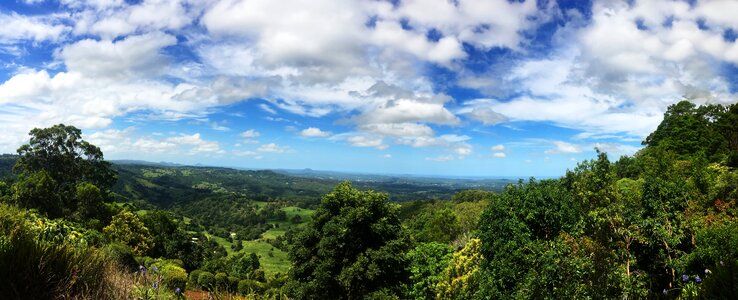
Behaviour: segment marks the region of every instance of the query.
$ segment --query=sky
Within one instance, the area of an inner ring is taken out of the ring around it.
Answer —
[[[657,127],[667,106],[687,98],[696,103],[732,104],[738,100],[738,1],[608,0],[604,1],[410,0],[406,1],[286,0],[3,0],[0,7],[0,153],[12,153],[29,139],[28,130],[62,123],[82,129],[84,138],[102,149],[107,159],[129,159],[264,169],[311,169],[369,173],[496,177],[559,176],[579,162],[594,158],[597,147],[614,159],[640,150],[642,140]]]

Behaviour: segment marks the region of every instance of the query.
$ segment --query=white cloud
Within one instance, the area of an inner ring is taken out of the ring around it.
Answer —
[[[248,150],[234,150],[232,153],[237,156],[240,156],[251,157],[254,159],[261,159],[264,157],[257,152]]]
[[[451,155],[446,155],[444,156],[430,157],[426,157],[425,159],[430,161],[443,162],[453,160],[453,156]]]
[[[434,131],[427,125],[415,123],[372,123],[370,124],[363,124],[359,125],[359,129],[363,131],[394,137],[426,137],[434,135]]]
[[[225,126],[222,124],[223,122],[220,123],[216,122],[212,122],[210,125],[213,130],[222,131],[229,131],[231,130],[229,127]]]
[[[167,63],[168,58],[160,53],[162,48],[176,44],[177,40],[173,35],[157,32],[128,37],[119,41],[85,39],[66,46],[56,53],[57,57],[63,60],[69,72],[78,72],[87,76],[100,77],[116,77],[145,76],[155,75],[163,71]]]
[[[29,40],[35,42],[52,41],[57,41],[61,39],[65,33],[70,29],[62,23],[62,17],[53,15],[47,16],[29,16],[23,15],[13,12],[8,13],[0,12],[0,24],[4,24],[0,28],[0,43],[12,43],[25,40]]]
[[[240,134],[241,137],[248,138],[255,138],[260,136],[260,132],[257,131],[253,129],[249,129],[241,133]]]
[[[122,130],[110,129],[96,131],[90,134],[84,134],[83,138],[101,148],[104,153],[115,155],[131,155],[172,154],[188,154],[209,155],[226,153],[220,147],[218,142],[203,139],[199,133],[188,135],[182,134],[166,138],[156,138],[152,136],[143,136],[139,137],[135,136],[136,128],[130,127]]]
[[[388,148],[384,141],[382,137],[373,136],[359,135],[345,136],[345,140],[353,146],[358,147],[372,147],[381,150]]]
[[[616,159],[620,156],[625,155],[633,155],[639,150],[643,148],[625,144],[607,143],[595,143],[592,147],[598,149],[603,152],[607,153],[611,159]]]
[[[164,141],[180,145],[190,145],[195,147],[190,149],[190,154],[219,154],[226,153],[220,147],[218,142],[212,141],[202,140],[200,133],[196,133],[191,135],[182,135],[168,138]]]
[[[496,151],[498,152],[505,151],[506,148],[505,147],[503,144],[499,144],[497,145],[496,145],[492,147],[491,148],[492,151]]]
[[[323,131],[318,128],[314,127],[310,127],[305,129],[304,129],[300,132],[300,136],[307,137],[325,137],[330,136],[330,132]]]
[[[578,153],[582,152],[582,147],[579,145],[569,143],[562,141],[553,141],[552,144],[553,144],[555,148],[551,149],[545,151],[546,154],[552,154],[573,153]]]
[[[463,158],[472,153],[472,146],[468,144],[462,143],[454,146],[453,150],[458,157],[460,159],[464,159]]]
[[[270,144],[265,144],[260,146],[260,147],[256,150],[260,152],[273,153],[284,153],[290,150],[289,147],[285,146],[281,146],[274,143],[268,143]]]
[[[503,152],[495,152],[494,154],[493,152],[493,157],[498,158],[505,158],[506,156],[507,155]]]
[[[386,159],[388,159],[392,158],[392,155],[390,154],[384,154],[382,157]]]
[[[145,0],[133,5],[119,1],[94,0],[90,1],[71,1],[63,0],[65,4],[78,10],[72,17],[75,22],[75,33],[80,35],[93,34],[106,39],[111,39],[141,31],[178,30],[192,23],[207,3],[200,1],[176,0]]]
[[[481,122],[485,125],[493,125],[507,121],[507,117],[501,114],[496,112],[492,109],[488,107],[467,107],[469,108],[462,109],[459,113],[464,113],[473,119]]]
[[[260,108],[265,111],[271,114],[277,114],[277,113],[273,108],[266,104],[262,104],[264,103],[260,104],[259,103],[259,108]]]

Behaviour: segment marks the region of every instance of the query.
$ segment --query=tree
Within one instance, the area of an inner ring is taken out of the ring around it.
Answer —
[[[103,233],[112,241],[116,241],[130,246],[137,255],[143,255],[152,246],[152,238],[148,230],[136,215],[129,211],[123,211],[114,217],[113,218],[111,224],[103,228]]]
[[[408,295],[414,299],[435,299],[437,292],[436,286],[442,277],[444,269],[446,268],[453,252],[450,245],[433,242],[420,244],[414,249],[407,253],[407,257],[410,263],[411,283]]]
[[[480,287],[481,265],[484,259],[481,253],[480,246],[482,242],[478,239],[471,239],[461,250],[453,254],[452,258],[443,272],[437,287],[437,299],[473,299]]]
[[[51,127],[42,129],[36,128],[30,131],[30,142],[20,147],[17,151],[19,156],[13,169],[19,176],[19,189],[22,189],[22,185],[37,184],[43,179],[44,184],[51,184],[54,196],[48,195],[30,195],[22,193],[16,195],[16,199],[21,205],[38,208],[54,217],[68,215],[76,211],[80,203],[77,193],[78,185],[85,182],[93,185],[103,191],[107,191],[115,183],[117,176],[110,163],[104,160],[102,151],[97,147],[81,139],[81,131],[75,127],[59,124]],[[84,211],[96,206],[97,204],[87,202],[82,205]],[[83,193],[82,197],[91,196],[89,188],[84,188],[87,192]],[[80,200],[89,201],[100,197],[88,197]],[[53,201],[40,203],[39,199]]]
[[[496,194],[493,192],[482,190],[465,190],[452,195],[452,201],[456,203],[467,202],[476,202],[480,201],[489,200]]]
[[[371,294],[389,293],[400,294],[404,285],[408,281],[407,260],[404,255],[411,246],[411,240],[399,221],[397,206],[388,204],[387,194],[354,189],[349,182],[342,182],[333,191],[322,198],[320,207],[316,211],[307,226],[294,239],[289,253],[293,266],[289,274],[288,289],[296,299],[360,299]]]
[[[12,198],[14,202],[23,207],[32,208],[37,208],[41,211],[45,212],[52,217],[63,215],[63,206],[59,196],[56,192],[57,183],[47,172],[41,171],[30,174],[24,174],[12,187]]]
[[[668,107],[663,120],[654,132],[649,135],[642,143],[651,147],[659,147],[667,151],[672,151],[683,157],[693,156],[702,153],[712,161],[718,160],[720,155],[726,154],[728,147],[728,141],[722,136],[718,125],[726,109],[721,105],[706,105],[698,107],[686,99]]]
[[[252,273],[260,268],[260,264],[259,257],[253,252],[248,255],[244,253],[239,253],[232,257],[230,265],[231,265],[230,274],[236,276],[240,278],[249,278]]]

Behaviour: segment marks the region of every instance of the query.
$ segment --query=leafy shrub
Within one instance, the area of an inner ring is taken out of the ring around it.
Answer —
[[[173,264],[166,264],[159,269],[162,275],[163,283],[165,285],[171,289],[179,288],[183,290],[185,288],[187,281],[187,274],[185,270],[181,267]]]
[[[189,283],[194,287],[199,287],[199,283],[198,282],[200,274],[202,274],[203,271],[198,269],[197,270],[193,270],[189,275]]]
[[[227,290],[228,286],[228,278],[226,274],[226,273],[221,272],[217,272],[214,278],[215,280],[215,285],[217,289],[221,291],[223,290]]]
[[[41,231],[25,220],[30,215],[13,207],[0,203],[0,267],[0,294],[3,298],[16,299],[87,298],[111,298],[107,294],[110,290],[110,279],[107,272],[109,268],[103,255],[91,248],[83,247],[77,247],[74,243],[66,242],[51,242],[40,237]]]
[[[238,292],[243,295],[246,295],[254,293],[259,293],[263,291],[264,287],[263,283],[253,280],[245,279],[238,282]]]
[[[215,284],[215,279],[213,274],[209,272],[202,272],[198,277],[198,284],[202,289],[210,291],[214,290]]]
[[[104,246],[101,250],[105,257],[114,262],[126,270],[132,272],[136,270],[138,264],[135,259],[134,255],[132,251],[128,246],[118,243],[112,243]]]

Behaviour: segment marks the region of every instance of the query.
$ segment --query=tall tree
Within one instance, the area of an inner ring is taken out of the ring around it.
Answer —
[[[407,259],[404,254],[411,248],[411,240],[399,221],[397,207],[388,203],[386,194],[354,189],[349,182],[342,182],[334,190],[322,198],[321,205],[313,215],[309,224],[293,241],[289,254],[293,263],[288,288],[296,299],[361,299],[373,293],[385,295],[390,294],[399,294],[408,280]]]
[[[60,124],[47,128],[36,128],[30,131],[30,140],[28,144],[23,145],[17,150],[19,157],[14,167],[14,171],[19,175],[19,184],[27,186],[42,184],[52,184],[51,192],[55,195],[37,195],[30,197],[24,194],[18,194],[17,200],[21,205],[35,207],[54,216],[61,214],[68,214],[77,210],[79,202],[77,195],[78,184],[85,182],[96,186],[103,191],[107,191],[116,181],[117,176],[110,163],[104,160],[102,151],[97,147],[81,139],[81,130],[74,127]],[[43,199],[48,199],[57,198],[62,203],[37,203]],[[89,210],[91,203],[83,203],[84,208]],[[92,198],[88,197],[83,201],[88,201]],[[37,175],[42,172],[46,175]]]

